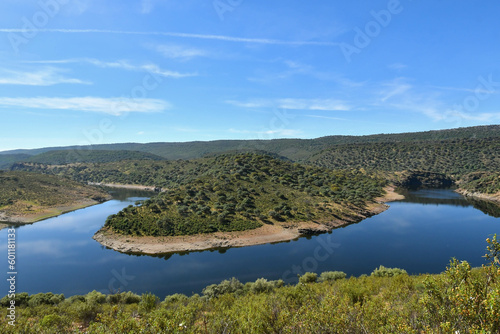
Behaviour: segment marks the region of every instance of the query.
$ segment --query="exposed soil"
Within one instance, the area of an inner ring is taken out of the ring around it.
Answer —
[[[471,192],[464,189],[458,189],[455,191],[466,197],[471,197],[483,200],[491,201],[495,202],[500,203],[500,193],[492,194],[487,194],[475,192]]]
[[[154,254],[163,254],[175,252],[185,252],[219,248],[240,247],[292,240],[304,235],[325,233],[335,228],[358,222],[368,217],[381,213],[390,207],[384,203],[405,198],[402,195],[395,193],[393,187],[387,187],[385,196],[378,198],[363,211],[355,213],[342,219],[336,219],[326,222],[317,222],[283,223],[271,225],[265,225],[256,229],[239,232],[221,232],[188,236],[164,237],[137,237],[118,234],[104,227],[92,237],[103,245],[120,252],[129,253]]]
[[[34,208],[32,213],[21,213],[11,214],[4,212],[0,212],[0,222],[20,224],[28,224],[61,215],[62,214],[98,204],[103,203],[94,200],[86,199],[69,204],[58,206],[44,207]]]

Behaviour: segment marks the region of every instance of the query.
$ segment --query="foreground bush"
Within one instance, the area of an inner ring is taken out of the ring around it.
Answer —
[[[138,295],[127,293],[106,296],[94,291],[85,296],[74,296],[61,301],[61,295],[45,294],[32,295],[18,294],[21,305],[17,309],[16,327],[8,326],[5,307],[1,309],[0,327],[3,333],[219,333],[500,333],[500,245],[496,236],[488,240],[487,264],[480,268],[471,268],[467,262],[453,259],[444,274],[411,276],[399,269],[378,268],[372,275],[346,279],[343,272],[324,272],[319,277],[314,273],[307,273],[300,277],[300,284],[284,286],[283,281],[269,281],[263,278],[253,282],[243,284],[234,278],[205,288],[202,295],[187,296],[179,294],[166,297],[161,304],[157,297],[151,294]],[[3,298],[0,303],[4,306],[7,299]]]

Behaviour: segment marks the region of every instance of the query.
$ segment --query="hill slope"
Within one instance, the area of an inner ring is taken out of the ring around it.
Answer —
[[[376,170],[385,171],[422,170],[446,174],[454,176],[460,176],[468,173],[480,171],[500,171],[500,137],[497,138],[440,140],[434,141],[398,142],[351,144],[338,145],[325,150],[311,157],[307,162],[318,166],[335,169],[340,168],[364,168],[368,170]]]
[[[201,165],[205,170],[198,169],[195,177],[186,184],[169,190],[137,207],[129,207],[117,214],[109,217],[105,226],[120,234],[163,236],[189,235],[203,233],[238,231],[256,228],[265,224],[273,224],[310,221],[326,222],[333,218],[344,219],[364,210],[365,204],[383,193],[384,180],[376,178],[358,171],[334,171],[313,167],[307,167],[282,161],[265,155],[247,154],[225,155],[205,159]]]
[[[86,149],[95,150],[122,150],[148,152],[170,160],[199,158],[212,153],[220,153],[228,151],[247,151],[260,150],[265,151],[283,156],[291,160],[298,161],[306,160],[310,156],[328,148],[337,145],[368,143],[431,141],[495,138],[500,137],[500,125],[490,125],[465,128],[411,133],[369,135],[365,136],[330,136],[313,139],[287,139],[265,140],[222,140],[206,142],[164,143],[155,143],[141,144],[135,143],[109,144],[86,146],[55,147],[30,150],[17,150],[0,152],[0,159],[3,154],[24,154],[33,155],[56,150],[73,150],[78,151]]]
[[[22,172],[0,172],[0,217],[0,221],[23,222],[32,222],[52,216],[58,215],[63,212],[98,203],[108,199],[108,194],[96,188],[90,187],[68,179],[54,176]]]

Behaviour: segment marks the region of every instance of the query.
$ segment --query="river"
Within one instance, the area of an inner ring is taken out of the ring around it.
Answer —
[[[115,192],[115,199],[102,204],[72,212],[30,225],[16,227],[17,292],[25,291],[31,294],[41,292],[63,293],[67,296],[86,293],[95,290],[105,293],[130,290],[136,293],[152,292],[161,298],[174,293],[200,293],[204,286],[234,277],[245,283],[263,277],[270,279],[284,279],[288,282],[296,281],[297,275],[307,271],[317,272],[339,270],[351,275],[369,274],[380,265],[403,268],[412,274],[423,273],[438,273],[444,271],[452,257],[469,261],[474,267],[483,264],[487,237],[494,233],[500,234],[499,208],[483,202],[470,202],[460,195],[450,190],[424,190],[408,192],[405,200],[390,203],[390,209],[378,215],[323,235],[307,237],[288,242],[247,247],[160,256],[142,256],[123,254],[104,247],[92,239],[92,235],[103,225],[106,217],[141,199],[148,194],[121,190]],[[4,254],[1,269],[7,276],[7,229],[0,230],[0,254]],[[6,279],[1,281],[0,295],[6,295],[8,291]]]

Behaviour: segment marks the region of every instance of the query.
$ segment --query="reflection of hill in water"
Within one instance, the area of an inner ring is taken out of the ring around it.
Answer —
[[[419,191],[415,192],[409,191],[399,190],[397,191],[406,197],[404,199],[397,202],[403,202],[423,204],[433,204],[438,205],[438,204],[458,206],[463,207],[468,207],[472,205],[466,198],[459,194],[453,192],[449,190],[439,191]]]
[[[497,218],[500,218],[500,205],[494,202],[488,201],[483,201],[475,199],[469,199],[469,201],[473,206],[475,208],[490,216]]]
[[[129,198],[149,198],[155,195],[156,193],[151,191],[134,189],[120,188],[103,187],[104,189],[110,193],[113,197],[113,199],[124,201]]]
[[[494,202],[476,199],[470,197],[466,198],[459,194],[448,190],[443,191],[437,190],[422,190],[415,192],[403,190],[399,190],[397,191],[406,197],[398,202],[403,202],[423,204],[433,204],[437,205],[442,204],[463,207],[468,207],[472,206],[477,209],[488,215],[496,218],[500,218],[500,205]]]

